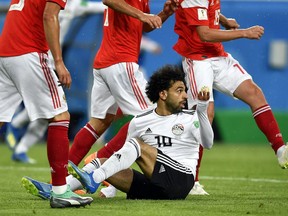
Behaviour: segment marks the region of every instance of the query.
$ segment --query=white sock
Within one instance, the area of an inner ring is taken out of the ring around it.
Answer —
[[[23,110],[14,117],[13,118],[11,122],[12,126],[16,128],[20,128],[23,127],[30,121],[27,110],[24,108]]]
[[[67,183],[66,185],[58,186],[53,186],[52,184],[52,191],[56,194],[62,194],[66,192],[67,190]]]
[[[99,159],[97,158],[94,159],[89,163],[83,167],[83,170],[89,173],[90,173],[95,170],[99,168],[101,165],[101,163]]]
[[[76,178],[71,175],[68,175],[66,178],[67,185],[68,184],[70,185],[70,189],[73,191],[81,189],[83,189],[83,187],[80,181]]]
[[[282,156],[282,154],[285,149],[285,145],[281,146],[277,151],[277,156],[278,158]]]
[[[24,152],[26,153],[29,149],[41,139],[42,139],[47,129],[48,125],[48,121],[45,119],[39,119],[29,123],[27,130],[24,135],[21,139],[15,150],[15,153],[18,154]]]
[[[137,158],[141,156],[141,149],[136,139],[133,138],[124,144],[124,145],[120,150],[116,152],[107,160],[100,166],[100,168],[94,171],[93,176],[95,182],[99,183],[110,177],[116,173],[120,171],[128,168],[134,163]]]
[[[102,194],[103,197],[108,198],[112,198],[116,196],[117,190],[114,186],[110,184],[108,187],[105,187],[100,190]]]

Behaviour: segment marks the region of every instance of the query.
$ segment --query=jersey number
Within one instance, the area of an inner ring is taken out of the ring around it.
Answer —
[[[216,10],[215,11],[215,16],[214,25],[218,26],[219,25],[220,15],[220,9]]]
[[[161,147],[172,146],[172,142],[170,137],[160,136],[155,136],[155,137],[157,141],[158,147]]]
[[[108,9],[107,7],[104,11],[104,15],[105,17],[104,22],[104,26],[109,26],[108,13]]]
[[[13,11],[14,10],[18,11],[22,11],[23,7],[24,9],[24,4],[25,0],[19,0],[19,3],[15,4],[12,4],[9,9],[9,11]]]

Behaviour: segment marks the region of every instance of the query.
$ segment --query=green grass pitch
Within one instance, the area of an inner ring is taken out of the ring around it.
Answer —
[[[251,215],[273,215],[277,216],[282,215],[288,215],[288,170],[283,170],[278,166],[276,158],[272,150],[268,144],[258,145],[241,144],[237,145],[231,145],[216,143],[211,150],[205,150],[200,175],[200,182],[205,186],[205,190],[211,194],[208,196],[193,196],[189,195],[186,200],[176,201],[126,200],[124,193],[118,192],[116,198],[108,199],[99,198],[97,194],[93,194],[94,202],[85,208],[53,209],[49,208],[49,202],[33,196],[27,193],[22,187],[20,182],[22,177],[26,175],[42,181],[48,181],[50,177],[46,153],[46,146],[42,144],[37,145],[30,150],[29,155],[37,160],[37,164],[33,165],[26,165],[13,162],[10,160],[11,154],[10,150],[2,143],[0,147],[0,215],[6,216],[13,215],[74,216],[78,215],[105,216],[113,215],[130,216],[146,215],[151,216],[168,216],[177,215],[182,216],[192,215],[196,216]],[[92,151],[96,149],[96,145]]]

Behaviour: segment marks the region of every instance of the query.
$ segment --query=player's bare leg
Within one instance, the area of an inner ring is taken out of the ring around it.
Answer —
[[[288,151],[283,139],[277,122],[269,105],[266,100],[264,95],[261,89],[251,80],[247,80],[242,83],[239,86],[234,92],[234,96],[238,98],[250,106],[253,116],[258,127],[264,134],[271,145],[274,151],[277,156],[279,164],[283,168],[288,168]]]

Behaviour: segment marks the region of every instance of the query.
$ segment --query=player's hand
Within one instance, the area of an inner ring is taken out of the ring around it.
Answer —
[[[143,23],[147,23],[152,29],[159,28],[163,27],[162,26],[162,21],[160,17],[156,15],[152,14],[143,13],[143,15],[139,18]]]
[[[227,18],[227,20],[225,20],[225,23],[222,23],[222,26],[226,28],[224,29],[230,30],[234,30],[239,28],[240,26],[235,19],[231,18]]]
[[[179,1],[177,0],[167,0],[164,5],[163,10],[164,14],[168,15],[166,16],[170,16],[177,10],[179,3]]]
[[[249,28],[245,29],[245,37],[249,39],[260,39],[264,33],[264,27],[260,26],[256,25],[258,26],[253,26]]]
[[[198,100],[203,101],[208,101],[210,98],[210,91],[208,87],[204,86],[205,87],[202,87],[198,94]]]
[[[71,76],[69,72],[65,66],[62,60],[61,62],[57,62],[57,64],[55,61],[55,68],[59,81],[59,87],[60,85],[66,88],[70,89],[72,81]]]

